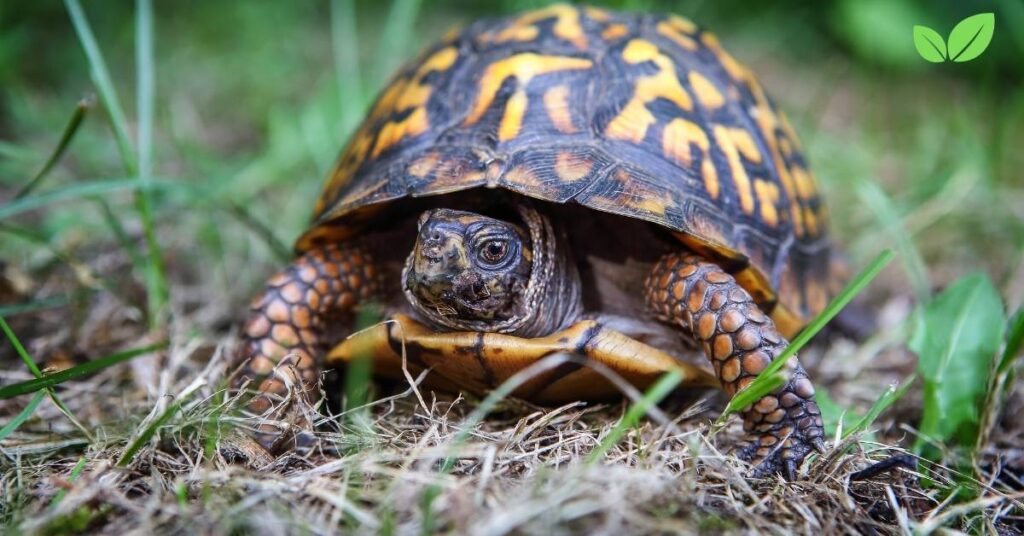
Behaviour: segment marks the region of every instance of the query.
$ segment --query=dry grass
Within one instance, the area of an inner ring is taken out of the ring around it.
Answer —
[[[3,518],[24,533],[67,533],[85,530],[107,533],[231,533],[240,530],[264,533],[417,533],[432,531],[483,534],[726,532],[787,533],[924,533],[943,525],[1008,533],[1021,530],[1020,494],[1007,491],[1016,477],[989,475],[988,492],[966,506],[940,502],[938,490],[920,485],[923,478],[952,482],[951,469],[922,465],[917,472],[901,468],[862,482],[850,482],[850,474],[890,454],[907,428],[896,425],[917,411],[910,395],[875,426],[879,443],[849,440],[806,465],[798,482],[746,480],[743,465],[723,452],[739,432],[737,424],[709,436],[709,424],[724,402],[714,393],[683,393],[661,405],[668,419],[647,418],[595,465],[585,459],[622,417],[627,403],[539,408],[518,401],[502,401],[479,425],[471,413],[478,402],[399,385],[382,387],[371,405],[322,418],[316,446],[274,459],[258,448],[243,431],[259,422],[238,412],[240,401],[223,392],[231,336],[203,340],[192,335],[193,325],[175,325],[170,349],[62,387],[59,394],[74,413],[95,427],[96,441],[88,445],[54,407],[45,402],[31,421],[2,443]],[[876,387],[912,363],[905,352],[890,348],[874,357],[874,366],[846,379],[840,367],[827,367],[820,382],[846,405],[880,390]],[[1020,468],[1022,424],[1006,417],[992,441],[991,457]],[[176,402],[182,406],[123,468],[117,465],[128,444]],[[816,347],[804,355],[811,364],[853,359],[863,348],[839,343],[826,356]],[[142,332],[109,315],[92,319],[114,338]],[[21,409],[24,399],[3,401],[0,411],[9,416]],[[3,371],[4,382],[28,378],[14,366]],[[1019,391],[1010,401],[1009,416],[1024,405]],[[449,456],[456,456],[450,472],[441,469]]]
[[[378,86],[370,79],[359,99],[332,85],[331,31],[320,11],[276,3],[198,3],[157,20],[157,171],[195,193],[165,192],[156,204],[156,228],[168,262],[171,325],[165,334],[147,334],[143,274],[106,226],[94,199],[43,207],[10,222],[40,234],[39,242],[0,240],[0,303],[69,303],[7,319],[33,356],[55,368],[144,345],[168,335],[169,349],[58,387],[60,398],[96,437],[87,441],[48,399],[0,448],[0,533],[422,533],[427,531],[481,534],[528,533],[928,533],[939,529],[1004,534],[1024,533],[1024,390],[1019,379],[977,462],[978,474],[959,475],[951,468],[925,464],[850,483],[851,474],[911,443],[923,409],[919,383],[873,425],[872,433],[805,464],[798,482],[747,481],[743,466],[724,452],[739,433],[737,424],[713,434],[708,427],[725,404],[722,396],[703,392],[677,395],[633,429],[594,465],[585,460],[623,417],[629,403],[541,408],[506,400],[478,423],[479,401],[412,390],[408,385],[378,386],[371,407],[321,418],[318,447],[274,459],[258,450],[243,431],[256,425],[223,390],[234,328],[250,292],[280,264],[251,222],[232,215],[240,203],[283,242],[300,232],[322,177],[359,112]],[[1024,259],[1017,238],[1024,222],[1021,180],[1024,94],[993,78],[991,88],[948,70],[890,72],[858,64],[828,45],[815,61],[790,58],[780,51],[813,51],[822,43],[786,39],[813,25],[797,17],[784,29],[752,12],[750,25],[718,27],[738,52],[793,115],[832,209],[833,231],[856,265],[902,238],[857,187],[866,181],[883,186],[894,206],[891,210],[927,267],[926,291],[947,284],[970,269],[983,269],[996,280],[1011,311],[1024,300]],[[89,86],[86,64],[75,40],[58,6],[55,15],[37,14],[25,43],[47,42],[46,47],[0,51],[46,67],[2,100],[11,117],[0,117],[0,133],[18,143],[0,147],[21,160],[0,161],[0,193],[6,203],[50,152],[71,107]],[[917,367],[898,328],[913,306],[908,278],[893,264],[866,296],[887,330],[864,343],[820,342],[800,355],[820,390],[845,408],[867,408],[889,384],[905,380]],[[102,112],[92,112],[73,148],[40,192],[117,176],[121,170]],[[132,81],[131,46],[132,11],[121,4],[90,4],[89,15],[110,22],[97,30],[120,87]],[[383,72],[412,53],[379,36],[384,10],[368,10],[364,65]],[[100,201],[110,203],[136,247],[143,240],[127,196],[110,193]],[[0,386],[28,379],[30,374],[5,343],[0,343]],[[468,13],[449,13],[431,3],[420,37],[429,38]],[[943,501],[940,487],[962,479],[976,481],[983,493],[965,502]],[[0,423],[6,423],[29,403],[27,396],[0,401]],[[155,436],[119,466],[129,446],[165,414]],[[725,7],[721,22],[740,21],[741,10]],[[338,89],[349,112],[336,109]],[[792,3],[776,8],[789,20]],[[440,471],[455,452],[452,471]],[[719,2],[692,3],[718,10]]]

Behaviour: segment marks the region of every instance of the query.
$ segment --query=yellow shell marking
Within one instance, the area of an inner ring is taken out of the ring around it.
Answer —
[[[517,24],[513,24],[489,38],[490,41],[497,43],[505,43],[511,41],[530,41],[536,39],[539,34],[539,29],[535,26],[524,26]],[[484,39],[489,39],[485,35]]]
[[[419,158],[409,166],[408,171],[411,175],[420,178],[426,177],[429,173],[435,169],[441,157],[437,152],[431,152]]]
[[[659,68],[656,73],[639,78],[636,82],[633,96],[617,116],[606,127],[605,133],[609,138],[631,141],[639,144],[644,138],[649,127],[656,122],[656,118],[647,108],[647,104],[659,98],[667,99],[686,111],[692,111],[693,103],[689,94],[679,83],[672,60],[661,53],[655,45],[646,40],[634,39],[629,42],[623,51],[623,58],[627,63],[638,64],[651,61]]]
[[[697,71],[690,71],[688,77],[692,88],[702,106],[708,110],[715,110],[723,106],[726,101],[723,95],[718,90],[713,83]]]
[[[809,205],[802,208],[804,226],[807,234],[811,236],[815,236],[819,233],[817,216]]]
[[[672,198],[665,192],[654,188],[643,181],[635,180],[627,170],[619,168],[614,175],[614,180],[619,183],[620,203],[640,213],[649,213],[664,216],[667,208],[673,204]]]
[[[569,87],[565,85],[558,85],[552,87],[545,91],[543,98],[544,106],[549,118],[554,126],[562,133],[574,133],[579,130],[573,125],[571,110],[568,100],[569,94]]]
[[[674,14],[669,16],[667,21],[672,27],[681,32],[688,34],[693,34],[697,32],[698,28],[696,24],[685,18]]]
[[[794,166],[789,170],[794,180],[799,198],[806,201],[812,199],[815,195],[815,189],[812,174],[800,166]]]
[[[780,181],[790,201],[789,206],[795,235],[802,238],[805,234],[804,214],[797,200],[797,188],[794,183],[794,179],[787,167],[780,151],[780,143],[775,131],[780,122],[770,105],[762,87],[752,76],[751,76],[746,82],[757,105],[749,110],[749,114],[757,123],[767,144],[772,162],[779,175]]]
[[[588,43],[579,19],[579,11],[570,5],[562,4],[556,4],[548,7],[527,13],[518,18],[507,28],[494,35],[490,40],[496,43],[503,43],[511,41],[530,41],[536,39],[539,34],[539,30],[535,23],[552,18],[557,18],[552,30],[555,36],[570,42],[580,49],[586,48]]]
[[[528,98],[525,91],[519,89],[507,101],[503,117],[499,126],[498,135],[499,141],[507,141],[515,138],[518,134],[521,127],[528,103]]]
[[[610,15],[608,11],[600,8],[592,7],[588,6],[584,8],[586,15],[592,19],[601,22],[605,22],[610,19]]]
[[[742,128],[729,128],[728,132],[734,144],[744,158],[756,164],[760,164],[762,160],[761,154],[754,139],[748,131]]]
[[[715,125],[714,130],[715,138],[728,160],[734,184],[738,193],[741,208],[745,214],[753,214],[754,208],[754,202],[751,183],[741,160],[740,153],[735,142],[740,136],[733,136],[733,131],[738,130],[719,125]]]
[[[720,186],[715,168],[708,152],[710,145],[706,132],[698,125],[683,118],[674,118],[664,129],[662,141],[663,152],[678,163],[686,167],[692,167],[691,144],[696,144],[703,153],[701,174],[707,191],[713,199],[717,199],[720,192]]]
[[[380,128],[371,156],[375,159],[385,150],[406,138],[420,134],[428,129],[429,123],[425,107],[433,88],[423,83],[425,77],[430,73],[436,71],[444,71],[453,65],[458,56],[457,50],[453,47],[446,47],[433,54],[420,67],[412,78],[397,82],[388,89],[373,111],[374,116],[390,113],[413,110],[404,120],[387,122]]]
[[[669,21],[661,21],[656,26],[656,31],[667,38],[671,40],[687,51],[693,52],[697,51],[699,47],[695,40],[682,32],[674,25]]]
[[[772,182],[757,179],[754,183],[754,188],[759,202],[762,220],[767,224],[773,227],[777,225],[779,220],[778,216],[777,207],[779,196],[778,185]]]
[[[750,75],[749,71],[722,48],[714,35],[706,33],[701,36],[705,44],[715,55],[724,68],[737,84],[745,84],[754,98],[756,105],[748,110],[749,115],[755,120],[767,144],[773,164],[779,175],[780,181],[790,200],[790,210],[794,232],[797,237],[803,237],[806,232],[817,233],[817,221],[810,222],[805,226],[805,217],[816,218],[811,211],[802,209],[799,203],[795,202],[798,187],[786,166],[781,153],[792,148],[786,148],[790,143],[797,144],[797,139],[787,121],[774,113],[762,88],[756,78]],[[780,139],[776,132],[779,126],[787,136]]]
[[[802,150],[799,140],[786,114],[780,111],[778,114],[780,123],[788,141],[794,145],[797,150]]]
[[[555,172],[561,180],[569,182],[574,182],[587,176],[593,167],[593,162],[584,156],[578,155],[568,151],[564,151],[557,154],[555,165]]]
[[[590,60],[572,57],[539,55],[532,53],[521,53],[498,61],[488,66],[481,79],[479,92],[473,108],[465,121],[465,125],[472,125],[480,119],[493,102],[502,83],[510,76],[516,78],[518,87],[507,103],[498,133],[501,140],[505,141],[513,138],[517,135],[522,122],[528,100],[525,87],[535,76],[558,71],[588,69],[593,65]]]
[[[716,36],[710,33],[704,33],[701,37],[704,43],[715,55],[726,71],[735,81],[740,82],[752,77],[749,76],[749,71],[732,56],[722,48]]]
[[[601,33],[602,38],[610,41],[624,36],[628,34],[628,28],[625,24],[609,24]]]

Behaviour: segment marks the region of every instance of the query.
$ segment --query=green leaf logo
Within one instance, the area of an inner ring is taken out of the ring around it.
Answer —
[[[947,52],[945,43],[942,37],[934,30],[925,26],[915,25],[913,31],[914,43],[917,50],[921,57],[930,62],[937,63],[941,63],[945,61]]]
[[[961,62],[970,61],[980,56],[987,48],[991,42],[994,32],[995,20],[994,13],[979,13],[966,18],[959,22],[950,33],[947,44],[937,32],[929,27],[917,25],[913,27],[913,37],[915,47],[921,57],[930,62],[941,63],[946,61]]]

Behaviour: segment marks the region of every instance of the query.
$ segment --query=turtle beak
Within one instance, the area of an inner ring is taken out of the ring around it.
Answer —
[[[466,245],[462,227],[443,220],[430,219],[420,227],[420,233],[418,243],[419,255],[428,267],[426,272],[435,275],[447,275],[452,277],[466,270],[470,267]]]
[[[432,218],[428,212],[420,222],[419,234],[413,255],[412,270],[406,284],[407,288],[414,290],[428,301],[441,302],[451,297],[453,291],[474,286],[468,281],[464,281],[471,265],[469,261],[467,247],[462,226],[442,218]]]

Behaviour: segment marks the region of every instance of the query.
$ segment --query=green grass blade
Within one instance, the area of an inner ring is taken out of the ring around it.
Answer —
[[[140,433],[138,437],[130,443],[117,463],[118,466],[123,467],[129,465],[141,448],[146,445],[163,425],[180,410],[182,402],[178,401],[169,406]]]
[[[5,219],[29,211],[45,207],[59,202],[125,191],[152,190],[193,190],[190,186],[184,183],[161,180],[153,180],[150,184],[143,185],[134,179],[121,179],[115,179],[85,182],[71,185],[52,191],[28,196],[0,206],[0,219]]]
[[[879,415],[904,396],[912,384],[916,379],[916,375],[913,374],[897,386],[890,385],[882,396],[874,403],[865,416],[860,419],[851,427],[843,432],[842,437],[845,438],[856,433],[862,432],[872,425]]]
[[[448,454],[442,462],[437,475],[447,474],[453,469],[458,457],[458,451],[469,437],[473,430],[493,409],[496,405],[529,380],[539,374],[571,360],[563,354],[553,354],[542,359],[515,374],[489,393],[479,405],[469,414],[450,444]],[[440,494],[440,486],[435,483],[428,487],[424,492],[420,505],[423,515],[422,530],[427,533],[432,533],[434,516],[432,506],[433,502]]]
[[[889,196],[876,184],[866,180],[858,184],[857,193],[863,199],[864,205],[870,208],[875,214],[877,219],[882,225],[882,231],[892,237],[895,247],[899,253],[910,284],[919,302],[927,302],[931,295],[931,285],[924,262],[904,224],[902,219]]]
[[[715,423],[717,425],[722,425],[730,415],[756,402],[765,396],[783,387],[790,378],[782,372],[774,371],[770,373],[766,368],[746,389],[741,390],[735,394]],[[777,360],[777,362],[784,362],[784,360]]]
[[[144,259],[142,253],[128,234],[124,227],[109,203],[101,197],[97,196],[90,197],[96,204],[104,221],[110,229],[117,241],[128,254],[132,261],[132,266],[144,266]]]
[[[414,27],[421,5],[421,0],[393,0],[387,15],[385,25],[381,33],[377,51],[389,51],[388,55],[384,57],[378,57],[375,63],[377,68],[371,82],[379,86],[383,84],[386,78],[395,67],[396,60],[405,56],[411,40],[414,34]]]
[[[353,437],[370,437],[376,434],[370,413],[370,409],[367,403],[371,397],[371,392],[373,369],[373,357],[368,353],[359,351],[345,367],[343,383],[343,396],[345,410],[342,417]],[[381,322],[384,309],[379,304],[371,303],[359,309],[354,326],[356,332],[366,329]]]
[[[32,179],[27,183],[15,194],[14,199],[19,199],[27,195],[37,187],[60,159],[73,139],[92,104],[90,99],[86,98],[79,101],[63,131],[60,140],[42,167]]]
[[[155,327],[167,298],[166,277],[160,248],[156,238],[150,200],[145,187],[151,177],[141,175],[138,161],[129,138],[126,119],[101,51],[79,1],[75,0],[65,0],[65,5],[89,62],[91,75],[101,101],[108,112],[125,171],[144,186],[136,191],[135,205],[139,214],[148,251],[148,262],[139,268],[144,269],[149,303],[148,311],[151,327]],[[149,48],[138,53],[152,68],[152,21],[151,4],[148,11],[141,5],[147,2],[140,0],[139,15],[137,19],[140,46]],[[148,96],[139,94],[140,102],[147,96],[152,101],[152,87]],[[140,103],[140,107],[152,107],[152,102],[146,104]],[[153,84],[151,78],[147,84]],[[147,83],[140,80],[141,85]]]
[[[73,270],[78,281],[82,285],[90,289],[96,289],[101,287],[107,291],[113,296],[128,304],[128,301],[122,294],[125,290],[107,278],[101,276],[92,271],[90,267],[70,254],[51,245],[50,241],[47,237],[29,229],[2,223],[0,223],[0,232],[26,241],[39,246],[47,250],[58,260]],[[62,299],[58,305],[66,303],[68,299]],[[0,316],[11,316],[6,313],[0,312]],[[6,310],[0,307],[0,311]]]
[[[152,168],[153,115],[155,96],[154,46],[152,5],[151,0],[136,0],[136,49],[137,117],[138,121],[137,138],[139,178],[144,182],[151,178]]]
[[[783,351],[758,376],[748,387],[735,395],[717,421],[723,422],[724,418],[779,388],[787,380],[784,376],[780,384],[779,372],[787,360],[804,346],[858,294],[869,284],[892,259],[894,255],[891,250],[885,250],[880,254],[850,282],[838,296],[829,303],[827,307],[798,334]]]
[[[138,174],[138,165],[131,144],[127,129],[127,122],[104,59],[79,0],[65,0],[65,5],[80,42],[87,57],[90,68],[90,74],[104,108],[108,111],[123,164],[127,174],[134,177]]]
[[[136,49],[138,128],[138,166],[139,182],[144,185],[148,185],[152,178],[153,113],[155,98],[154,39],[154,27],[152,11],[152,0],[136,0]],[[151,329],[158,327],[163,309],[169,298],[166,273],[162,255],[162,249],[156,236],[150,193],[148,189],[144,188],[136,192],[136,207],[140,217],[148,253],[148,262],[145,266],[149,317]]]
[[[86,465],[87,458],[82,455],[68,476],[67,481],[71,483],[75,482]],[[49,507],[51,510],[56,508],[66,495],[67,491],[64,489],[60,489],[54,496],[50,503]]]
[[[489,393],[479,405],[470,414],[462,424],[459,433],[452,439],[451,450],[457,450],[468,438],[472,431],[493,409],[500,401],[506,398],[528,380],[545,371],[569,360],[565,355],[555,354],[539,361],[515,374]],[[440,472],[446,475],[452,468],[457,458],[456,454],[449,454],[441,465]]]
[[[38,367],[28,354],[27,352],[4,318],[0,316],[0,328],[14,348],[16,352],[33,375],[38,378],[42,377],[42,373]]]
[[[346,133],[362,113],[363,103],[363,88],[362,75],[359,60],[359,38],[354,0],[332,0],[330,6],[332,47],[336,81],[338,89],[340,105],[340,124]]]
[[[161,342],[152,345],[117,353],[70,368],[62,371],[47,375],[37,374],[38,368],[32,363],[33,373],[37,375],[36,379],[17,383],[0,388],[0,400],[52,387],[61,383],[88,375],[139,356],[166,348],[169,343]],[[1,324],[6,327],[6,322]]]
[[[6,425],[0,431],[0,442],[22,425],[32,414],[47,393],[44,391],[38,391],[33,397],[22,411],[18,414]]]
[[[280,262],[285,263],[289,262],[293,257],[293,253],[291,249],[275,235],[273,230],[263,222],[251,214],[244,205],[236,202],[228,202],[228,212],[242,223],[257,236],[262,239]]]
[[[672,370],[662,375],[646,392],[641,399],[632,404],[620,421],[591,453],[586,458],[586,464],[591,465],[599,460],[614,446],[621,440],[628,430],[636,426],[642,416],[646,414],[648,410],[658,404],[678,386],[682,379],[682,375],[677,370]]]
[[[67,303],[67,299],[62,296],[57,296],[31,302],[11,305],[0,306],[0,317],[9,317],[21,314],[60,307]]]
[[[1014,360],[1018,357],[1024,342],[1024,306],[1021,306],[1009,320],[1005,341],[1006,340],[1003,353],[997,369],[997,374],[1003,374],[1009,370]]]
[[[20,357],[27,367],[38,380],[43,377],[42,373],[25,349],[4,318],[0,316],[0,328],[11,343]],[[94,439],[86,427],[79,421],[51,388],[45,387],[41,387],[45,389],[47,394],[58,408],[91,442]],[[32,392],[39,389],[38,388],[28,392]]]

